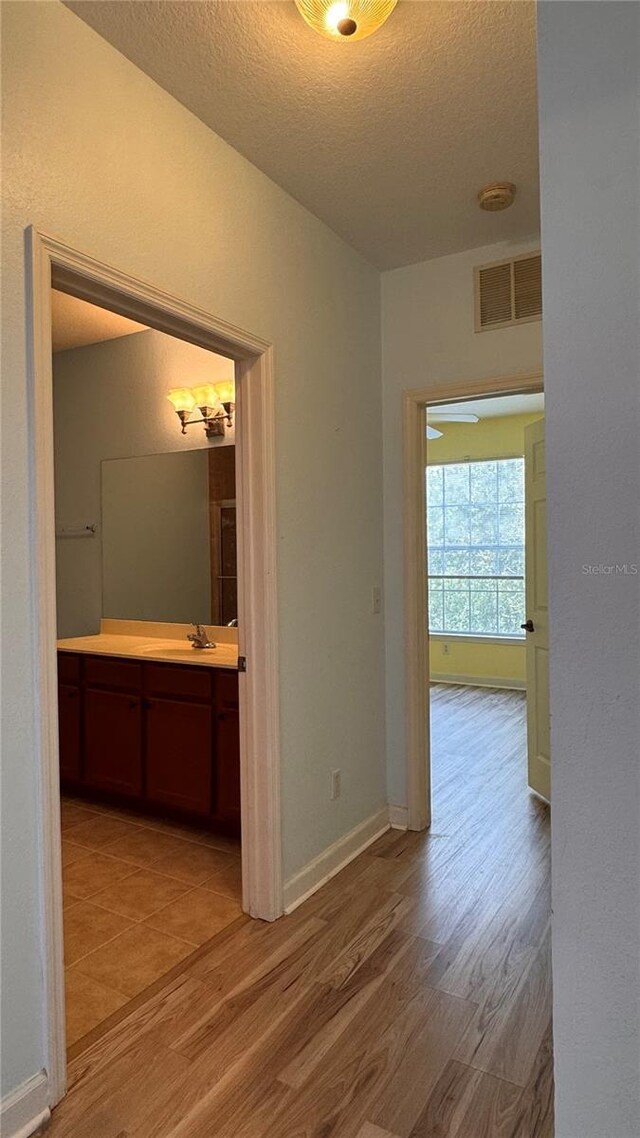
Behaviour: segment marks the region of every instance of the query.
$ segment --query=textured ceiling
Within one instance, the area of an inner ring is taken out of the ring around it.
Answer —
[[[55,352],[106,341],[146,330],[146,326],[80,299],[54,289],[51,294],[52,316],[52,348]]]
[[[535,4],[527,0],[402,1],[380,31],[358,43],[328,41],[307,27],[292,2],[237,0],[66,0],[67,6],[209,126],[379,267],[390,268],[502,240],[518,240],[539,232],[535,36]],[[483,184],[504,178],[518,184],[515,206],[503,213],[480,212],[475,195]]]

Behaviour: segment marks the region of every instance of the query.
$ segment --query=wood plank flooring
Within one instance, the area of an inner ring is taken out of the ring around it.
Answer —
[[[519,693],[435,686],[432,692],[434,819],[429,835],[390,831],[293,914],[271,925],[242,918],[223,931],[162,988],[70,1063],[68,1095],[56,1109],[48,1132],[51,1138],[337,1138],[553,1138],[549,944],[549,821],[547,808],[526,790],[525,701]]]

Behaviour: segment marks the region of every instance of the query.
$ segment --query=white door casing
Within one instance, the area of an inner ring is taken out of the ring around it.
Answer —
[[[272,921],[283,913],[280,794],[278,628],[277,612],[275,490],[275,428],[273,350],[269,343],[31,228],[27,232],[28,330],[30,404],[39,412],[30,417],[30,456],[32,529],[34,661],[33,688],[39,798],[39,844],[45,1019],[45,1065],[50,1107],[60,1100],[65,1091],[66,1069],[57,692],[51,309],[51,286],[233,359],[236,366],[239,601],[239,652],[247,658],[247,671],[239,675],[240,705],[243,908],[253,916]]]
[[[526,579],[525,583],[527,628],[526,637],[528,782],[532,790],[546,800],[550,802],[551,785],[549,695],[548,605],[546,515],[546,488],[544,420],[540,419],[525,427],[525,525]]]
[[[403,455],[403,542],[405,720],[405,753],[407,816],[407,825],[410,830],[423,830],[431,824],[431,768],[429,726],[429,651],[426,546],[425,530],[426,514],[424,470],[426,462],[425,443],[426,407],[440,404],[445,411],[446,404],[495,395],[535,393],[543,390],[543,378],[540,372],[445,383],[433,383],[422,388],[405,390],[402,395],[404,436]]]

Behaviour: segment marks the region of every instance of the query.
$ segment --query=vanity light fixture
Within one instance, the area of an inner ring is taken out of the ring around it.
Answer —
[[[235,408],[235,386],[233,381],[221,381],[214,384],[206,384],[191,388],[183,387],[170,390],[167,396],[178,416],[182,425],[182,433],[186,434],[186,426],[200,423],[204,423],[207,439],[225,435],[226,426],[232,427]],[[192,419],[191,414],[197,407],[202,418]]]
[[[386,20],[396,6],[397,0],[295,0],[296,6],[307,24],[322,35],[335,41],[347,40],[354,41],[367,37],[379,28]]]

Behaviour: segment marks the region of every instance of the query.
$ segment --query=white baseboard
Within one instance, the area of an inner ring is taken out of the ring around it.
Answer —
[[[391,828],[395,829],[404,830],[408,830],[408,807],[389,805],[389,820]]]
[[[526,690],[526,680],[515,679],[500,677],[480,677],[458,674],[452,675],[440,673],[432,673],[429,680],[434,683],[442,683],[466,686],[485,687],[515,690]]]
[[[339,839],[306,865],[284,884],[284,913],[290,913],[327,882],[390,828],[388,809],[385,808],[358,825],[350,832]]]
[[[0,1105],[0,1133],[3,1138],[29,1138],[50,1119],[48,1079],[44,1069],[4,1097]]]

